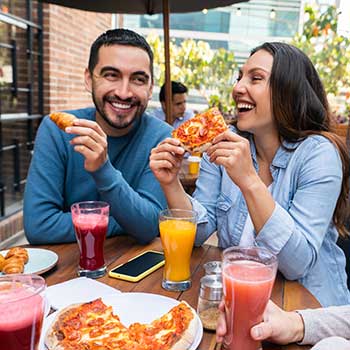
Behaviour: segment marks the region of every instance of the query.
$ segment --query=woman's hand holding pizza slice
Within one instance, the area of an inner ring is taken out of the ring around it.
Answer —
[[[227,173],[235,184],[242,189],[248,187],[251,182],[256,181],[258,175],[253,165],[250,149],[249,141],[245,138],[238,135],[229,130],[228,130],[215,138],[212,142],[213,144],[208,148],[207,152],[210,161],[225,168]]]
[[[180,143],[178,140],[171,138],[167,138],[161,142],[151,151],[150,160],[150,167],[158,181],[163,185],[169,185],[177,181],[177,176],[179,172],[181,167],[181,163],[185,152],[181,146],[180,148]]]

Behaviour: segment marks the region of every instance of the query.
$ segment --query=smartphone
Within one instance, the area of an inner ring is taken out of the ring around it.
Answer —
[[[142,253],[131,259],[125,263],[117,266],[113,268],[109,271],[109,276],[115,278],[133,282],[137,282],[151,273],[157,269],[164,265],[165,261],[164,254],[161,252],[149,250]]]

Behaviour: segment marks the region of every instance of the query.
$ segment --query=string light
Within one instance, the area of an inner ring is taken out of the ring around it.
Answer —
[[[202,13],[206,15],[208,13],[208,9],[204,8],[202,11]]]

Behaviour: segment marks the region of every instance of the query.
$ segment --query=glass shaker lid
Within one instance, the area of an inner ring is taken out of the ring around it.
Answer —
[[[221,261],[210,261],[206,263],[203,266],[205,270],[205,273],[208,275],[216,274],[220,275],[222,272],[222,265]]]
[[[210,300],[221,300],[222,296],[222,282],[221,275],[206,275],[200,279],[200,296],[203,298]]]

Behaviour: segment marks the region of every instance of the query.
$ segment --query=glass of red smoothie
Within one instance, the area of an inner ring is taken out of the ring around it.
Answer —
[[[79,276],[85,276],[91,278],[99,278],[106,274],[106,267],[104,259],[104,242],[106,237],[109,217],[109,203],[98,201],[86,201],[75,203],[71,206],[72,219],[79,248],[80,254],[78,273]]]
[[[45,281],[42,277],[35,275],[9,275],[0,277],[0,348],[8,350],[39,350],[39,341],[42,327],[45,305],[45,294],[46,286]]]
[[[266,249],[258,247],[232,247],[224,250],[222,272],[224,298],[225,302],[225,311],[227,326],[227,333],[224,339],[223,345],[223,349],[228,350],[256,350],[261,349],[261,343],[252,339],[250,335],[250,328],[262,321],[263,313],[267,303],[270,297],[277,270],[277,259],[275,255]]]

